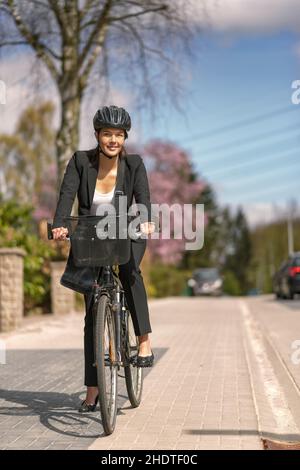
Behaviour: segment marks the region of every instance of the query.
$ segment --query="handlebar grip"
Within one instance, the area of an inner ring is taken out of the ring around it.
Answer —
[[[53,226],[51,222],[47,222],[47,234],[48,240],[52,240],[54,239],[53,237],[52,228]],[[66,240],[70,240],[70,237],[69,236],[64,239]]]
[[[51,222],[47,222],[47,230],[48,240],[53,240],[52,225],[52,223]]]

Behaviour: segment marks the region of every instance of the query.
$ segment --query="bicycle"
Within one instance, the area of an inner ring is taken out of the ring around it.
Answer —
[[[68,238],[71,243],[74,264],[78,266],[88,266],[93,268],[95,281],[92,287],[93,301],[92,310],[94,330],[94,365],[97,369],[97,377],[100,409],[103,427],[106,435],[112,434],[115,428],[117,414],[118,374],[123,366],[128,397],[133,408],[138,407],[141,402],[143,386],[143,368],[137,366],[138,338],[135,334],[131,314],[127,304],[125,293],[118,275],[118,266],[130,260],[130,239],[104,238],[108,231],[99,226],[98,222],[102,221],[105,216],[87,216],[73,216],[63,217],[64,224],[68,229]],[[117,222],[116,227],[120,226],[121,217],[130,218],[127,214],[119,214],[114,216]],[[48,238],[52,238],[52,226],[48,221]],[[135,231],[134,236],[141,237],[141,232]],[[108,227],[112,226],[108,220]]]

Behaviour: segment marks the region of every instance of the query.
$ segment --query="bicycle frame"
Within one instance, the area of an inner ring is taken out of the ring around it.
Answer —
[[[97,282],[93,286],[93,295],[94,305],[96,305],[101,295],[105,293],[107,294],[112,302],[112,310],[115,320],[115,326],[117,357],[117,361],[118,369],[120,369],[122,362],[121,325],[125,318],[126,312],[125,295],[124,291],[121,287],[119,279],[112,266],[108,266],[100,267]]]

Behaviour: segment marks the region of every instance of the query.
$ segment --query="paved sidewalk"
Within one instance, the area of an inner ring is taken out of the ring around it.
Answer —
[[[84,367],[83,360],[83,313],[73,313],[73,314],[55,317],[50,315],[43,318],[34,318],[25,320],[22,327],[16,332],[0,334],[0,340],[6,344],[6,364],[0,364],[0,449],[87,449],[103,431],[99,413],[81,414],[77,412],[78,405],[85,395],[85,388],[83,384]],[[120,387],[119,407],[123,406],[127,399],[125,383],[121,378]]]
[[[82,382],[83,369],[80,332],[82,337],[82,315],[74,314],[62,318],[48,319],[41,321],[26,322],[26,326],[20,331],[12,335],[0,335],[6,341],[7,349],[7,365],[0,365],[1,373],[0,398],[0,449],[48,449],[86,448],[98,436],[99,426],[95,419],[81,417],[75,410],[78,404],[80,395],[83,391]]]
[[[157,358],[154,368],[145,380],[143,402],[138,409],[129,409],[127,403],[118,418],[117,428],[111,436],[102,437],[96,440],[90,449],[261,449],[247,363],[245,358],[242,334],[241,314],[236,301],[228,298],[221,299],[173,298],[151,307],[153,331],[152,342],[155,352],[167,350],[161,358]]]
[[[32,322],[21,331],[6,335],[0,335],[0,340],[5,340],[8,349],[6,365],[1,365],[0,406],[0,449],[183,449],[262,449],[260,432],[261,420],[259,403],[264,404],[265,392],[261,371],[271,373],[273,367],[263,368],[261,363],[257,364],[256,343],[251,340],[247,341],[249,315],[259,310],[261,304],[254,304],[251,299],[248,315],[243,314],[241,302],[248,303],[248,299],[230,298],[171,298],[149,301],[152,329],[151,340],[155,358],[154,368],[144,370],[145,376],[142,405],[135,409],[131,408],[127,396],[124,379],[120,377],[119,413],[115,432],[110,436],[104,436],[99,413],[80,415],[77,410],[80,399],[84,397],[83,374],[83,314],[74,314]],[[251,331],[255,340],[259,337],[256,330]],[[293,430],[297,435],[298,430],[294,425]],[[268,414],[269,424],[273,420]],[[256,345],[251,353],[252,343]]]

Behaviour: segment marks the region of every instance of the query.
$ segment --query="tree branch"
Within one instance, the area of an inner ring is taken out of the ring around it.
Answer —
[[[79,71],[89,53],[90,50],[93,44],[97,44],[92,53],[87,66],[81,77],[86,74],[86,70],[90,70],[96,59],[104,40],[106,30],[108,25],[107,20],[107,16],[111,8],[112,4],[112,0],[107,0],[105,5],[99,17],[96,22],[96,26],[91,33],[83,49],[83,50],[78,59],[78,69]]]
[[[32,4],[38,5],[39,6],[43,8],[48,10],[48,11],[50,10],[49,6],[47,2],[45,2],[38,0],[30,0]]]
[[[102,28],[101,30],[101,34],[98,39],[98,41],[95,46],[93,51],[90,56],[88,61],[83,71],[80,76],[80,88],[82,92],[87,83],[90,72],[100,52],[105,41],[106,28]]]
[[[0,43],[0,47],[12,46],[19,45],[27,45],[27,46],[29,45],[27,41],[26,40],[22,41],[21,40],[19,41],[7,41],[3,43]]]
[[[81,11],[79,13],[79,22],[83,22],[82,21],[86,15],[91,9],[92,8],[94,3],[95,3],[95,0],[86,0],[85,4]]]
[[[25,45],[30,47],[30,45],[27,40],[12,40],[3,42],[2,43],[0,39],[0,48],[8,46]],[[49,47],[42,43],[41,42],[41,46],[51,55],[57,60],[61,61],[63,57],[57,54]]]
[[[153,104],[155,100],[155,98],[150,84],[149,75],[149,71],[147,66],[146,53],[147,48],[144,43],[143,39],[141,37],[137,32],[132,25],[130,25],[130,29],[135,38],[139,44],[140,46],[140,58],[142,66],[143,80],[144,85],[149,99],[150,99]],[[125,23],[128,27],[129,25]]]
[[[59,77],[59,73],[54,63],[46,52],[46,47],[39,42],[39,38],[37,34],[33,34],[26,26],[18,12],[15,4],[13,0],[7,0],[7,3],[15,23],[18,29],[21,34],[35,50],[37,54],[37,56],[41,58],[44,62],[48,68],[56,82]]]
[[[60,8],[59,3],[57,0],[48,0],[49,3],[54,14],[58,24],[60,27],[62,35],[64,35],[64,31],[67,26],[67,20],[65,16],[64,12],[62,8]]]
[[[126,19],[133,17],[135,17],[147,14],[147,13],[161,11],[169,9],[167,5],[162,5],[162,6],[155,8],[145,9],[140,12],[130,14],[118,17],[108,17],[109,24],[110,23],[118,21],[122,21],[121,22]]]
[[[156,49],[147,45],[145,45],[145,43],[141,37],[133,26],[133,25],[125,21],[122,23],[130,30],[134,37],[139,43],[141,47],[145,50],[150,52],[155,55],[157,55],[170,65],[174,64],[173,63],[170,58],[167,57],[162,51],[163,50]]]
[[[123,20],[133,17],[137,17],[151,12],[164,11],[168,10],[168,6],[167,5],[163,5],[163,6],[155,8],[149,9],[149,8],[145,10],[138,12],[118,17],[108,17],[107,19],[109,23],[118,22],[123,22]],[[96,24],[96,21],[97,20],[93,19],[83,24],[80,29],[82,30],[89,26]]]
[[[51,49],[49,47],[42,43],[40,43],[42,48],[44,48],[50,55],[57,60],[62,61],[62,56],[56,53]]]

